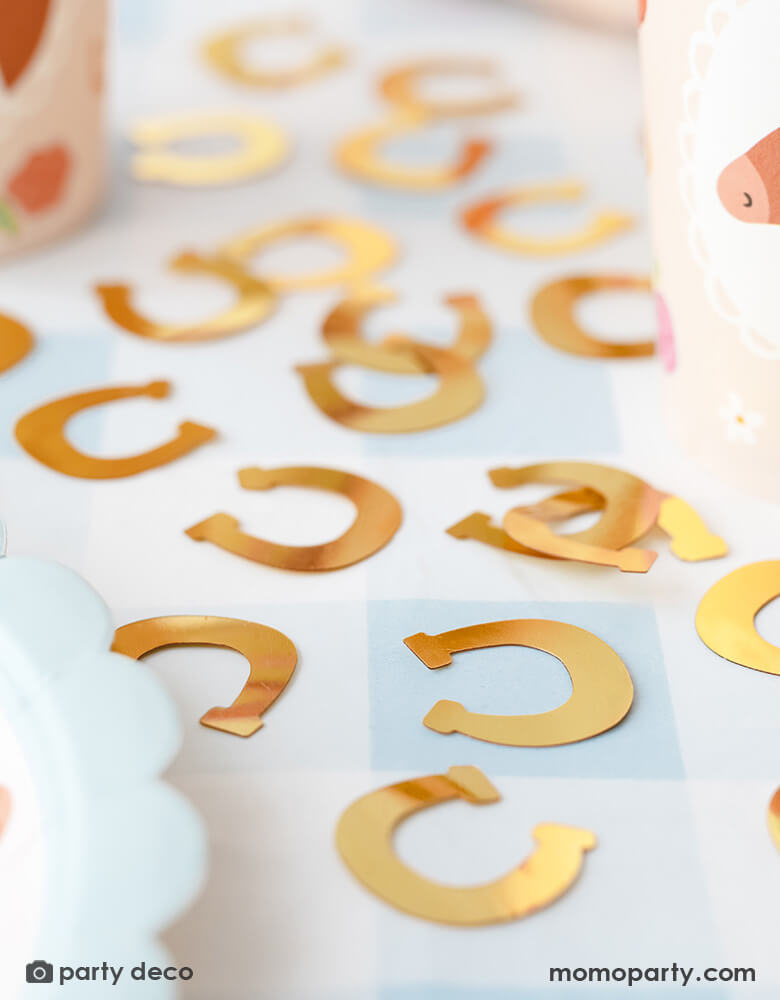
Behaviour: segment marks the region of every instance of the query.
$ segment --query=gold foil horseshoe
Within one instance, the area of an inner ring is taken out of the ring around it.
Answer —
[[[495,547],[519,553],[612,566],[631,572],[645,572],[653,563],[658,553],[628,547],[656,524],[670,536],[672,552],[681,560],[698,561],[721,557],[727,553],[728,547],[722,538],[711,533],[695,510],[682,499],[658,491],[637,477],[618,469],[582,462],[552,462],[517,468],[499,468],[488,473],[495,486],[509,488],[530,483],[572,483],[581,488],[546,499],[541,504],[514,507],[504,518],[504,531],[492,525],[489,515],[477,511],[446,530],[457,539],[472,538]],[[601,510],[600,521],[584,531],[557,536],[547,524],[588,510]]]
[[[534,325],[541,338],[554,347],[571,354],[595,358],[626,358],[647,357],[655,353],[655,340],[631,343],[621,343],[599,340],[586,332],[576,318],[575,311],[578,303],[584,296],[607,291],[621,291],[648,292],[652,290],[649,278],[623,275],[595,275],[564,278],[545,285],[535,295],[531,304],[531,316]]]
[[[133,292],[131,285],[121,284],[96,286],[96,291],[101,300],[106,314],[120,327],[139,336],[166,342],[187,342],[217,339],[244,331],[263,322],[274,309],[277,298],[267,283],[246,273],[237,262],[218,257],[205,257],[192,252],[182,252],[169,263],[172,270],[186,274],[204,274],[221,279],[234,287],[238,297],[236,303],[216,316],[197,323],[169,324],[149,320],[139,313],[132,302]]]
[[[773,797],[770,803],[768,811],[768,825],[771,837],[778,850],[780,850],[780,788],[778,788]]]
[[[581,200],[585,188],[577,182],[561,182],[519,187],[484,200],[466,209],[462,214],[462,223],[476,237],[512,253],[533,256],[551,256],[562,255],[594,247],[632,228],[635,221],[627,214],[611,211],[599,213],[587,225],[567,235],[549,237],[524,235],[503,226],[497,220],[497,216],[511,206],[527,206],[552,202],[572,202]]]
[[[335,306],[324,320],[322,331],[325,342],[339,361],[399,374],[423,374],[431,371],[417,350],[411,337],[402,333],[392,333],[379,343],[370,343],[363,338],[361,327],[367,313],[376,307],[397,301],[398,295],[385,288],[365,288],[355,292]],[[458,316],[459,327],[456,339],[446,350],[468,362],[475,362],[490,345],[492,334],[490,321],[476,296],[467,294],[452,294],[444,297],[444,303],[452,308]]]
[[[61,398],[27,413],[16,424],[15,432],[18,442],[34,458],[54,470],[77,478],[110,479],[134,475],[166,464],[189,453],[217,436],[217,432],[212,428],[188,421],[181,423],[177,437],[162,445],[137,455],[117,459],[101,458],[84,454],[72,446],[65,437],[65,426],[70,419],[84,409],[126,399],[144,397],[162,399],[168,396],[171,387],[168,381],[155,381],[142,385],[92,390]]]
[[[315,237],[322,238],[343,248],[346,258],[343,264],[309,274],[269,276],[264,272],[263,277],[277,292],[292,292],[346,285],[358,285],[393,264],[397,255],[397,245],[382,229],[361,220],[336,217],[305,217],[255,228],[232,239],[219,248],[218,253],[243,263],[259,252],[277,243],[293,239]]]
[[[374,894],[397,909],[434,922],[464,926],[492,924],[526,917],[549,905],[570,889],[581,871],[584,853],[596,847],[596,836],[587,830],[550,823],[538,824],[533,831],[536,847],[526,860],[505,875],[488,884],[466,887],[448,886],[429,880],[403,863],[393,849],[394,830],[401,822],[426,808],[451,801],[464,801],[478,806],[500,801],[500,794],[478,767],[457,765],[446,773],[426,776],[384,787],[362,797],[349,806],[340,818],[336,831],[336,843],[343,860],[355,876]]]
[[[282,545],[242,533],[236,519],[226,513],[218,513],[186,530],[187,535],[197,541],[207,541],[244,558],[270,566],[297,571],[316,571],[337,570],[366,559],[388,543],[401,525],[402,510],[397,500],[387,490],[370,480],[342,471],[318,467],[288,467],[274,469],[246,468],[239,472],[239,482],[245,489],[266,490],[281,486],[308,487],[336,492],[352,500],[357,510],[355,521],[345,533],[333,541],[319,545],[303,546]]]
[[[31,351],[34,344],[33,336],[27,327],[6,315],[0,313],[0,373],[7,371],[19,362]]]
[[[11,795],[6,787],[0,785],[0,836],[2,836],[11,814],[12,802]]]
[[[176,645],[200,645],[226,647],[241,653],[249,663],[249,678],[234,702],[227,708],[213,707],[200,718],[203,726],[244,737],[250,736],[263,726],[262,715],[279,696],[288,684],[296,667],[297,653],[295,646],[287,636],[273,628],[247,620],[205,615],[180,615],[155,617],[130,623],[116,630],[112,650],[137,659],[161,648]]]
[[[701,639],[711,650],[727,660],[755,670],[780,676],[780,648],[764,639],[756,630],[754,618],[762,608],[780,595],[780,561],[772,560],[750,564],[733,571],[716,583],[702,598],[696,614],[696,628]]]
[[[309,34],[311,29],[307,21],[299,16],[258,19],[245,22],[228,31],[211,36],[202,47],[205,60],[223,76],[246,85],[259,88],[282,88],[294,86],[314,79],[343,65],[347,52],[342,48],[334,45],[324,46],[308,63],[288,69],[264,69],[258,65],[248,66],[245,55],[245,48],[250,42],[271,37],[297,36]]]
[[[444,118],[479,115],[510,109],[517,105],[517,95],[509,90],[497,90],[495,94],[470,100],[461,99],[435,100],[420,95],[420,85],[421,78],[433,76],[474,76],[495,80],[497,76],[496,66],[487,60],[457,57],[441,57],[412,61],[385,74],[380,81],[380,92],[385,99],[394,104],[435,118]]]
[[[456,421],[479,407],[484,397],[484,387],[481,377],[471,364],[451,352],[430,346],[416,345],[415,349],[428,367],[440,380],[437,390],[427,398],[411,403],[394,407],[371,407],[350,400],[336,386],[332,376],[342,362],[330,361],[296,366],[297,372],[302,376],[307,393],[320,410],[333,421],[354,430],[373,433],[404,433],[429,429]]]
[[[337,163],[342,170],[360,180],[380,186],[420,192],[434,192],[446,190],[472,174],[491,151],[491,143],[481,139],[465,140],[451,165],[412,166],[386,161],[381,154],[381,146],[406,134],[422,131],[430,121],[429,116],[417,110],[402,110],[381,123],[358,130],[338,145],[335,156]]]
[[[406,645],[430,670],[452,665],[452,653],[509,645],[527,647],[549,653],[563,663],[572,681],[572,694],[564,704],[554,710],[534,715],[488,715],[469,712],[458,702],[443,700],[436,703],[423,720],[428,728],[443,734],[458,732],[482,741],[516,747],[547,747],[577,742],[594,737],[619,724],[627,715],[633,700],[633,682],[624,663],[611,647],[590,632],[569,624],[549,620],[518,619],[474,625],[435,635],[418,633],[403,640]]]
[[[289,153],[289,144],[283,131],[270,121],[248,112],[196,112],[168,115],[139,122],[130,133],[130,140],[140,149],[133,158],[131,166],[133,175],[137,180],[187,186],[206,186],[236,183],[267,173],[281,164]],[[193,154],[178,151],[172,148],[177,142],[223,136],[233,139],[238,147],[224,152]]]

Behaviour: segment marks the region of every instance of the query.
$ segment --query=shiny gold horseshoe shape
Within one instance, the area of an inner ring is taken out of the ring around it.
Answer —
[[[30,455],[46,466],[67,475],[79,478],[100,479],[120,478],[137,474],[169,463],[187,454],[216,437],[218,433],[212,428],[189,421],[180,423],[178,436],[164,444],[141,454],[117,459],[100,458],[82,453],[68,442],[64,432],[65,426],[72,417],[86,408],[131,398],[145,397],[160,399],[169,396],[170,382],[159,380],[140,385],[92,390],[60,398],[25,414],[16,424],[15,433],[17,440]]]
[[[306,19],[294,16],[253,20],[239,25],[228,31],[213,35],[203,44],[203,55],[213,68],[226,77],[246,85],[261,88],[284,88],[307,82],[343,65],[346,59],[346,50],[334,45],[325,47],[307,64],[286,70],[264,70],[256,66],[250,68],[247,64],[242,51],[248,43],[257,39],[274,36],[295,36],[309,33],[311,29]]]
[[[618,291],[651,292],[651,283],[649,278],[610,274],[608,275],[580,276],[561,279],[545,285],[534,296],[530,309],[533,323],[540,337],[554,347],[574,355],[595,358],[629,358],[646,357],[655,354],[655,340],[631,343],[620,343],[600,340],[593,337],[584,330],[575,315],[575,307],[584,296],[606,291]]]
[[[579,182],[562,182],[518,187],[482,201],[466,209],[461,216],[463,224],[476,237],[512,253],[531,256],[556,256],[592,248],[632,228],[634,224],[632,217],[622,213],[611,211],[601,213],[581,229],[565,236],[535,237],[516,233],[495,221],[498,214],[510,206],[524,206],[552,202],[571,202],[580,200],[584,193],[584,188]]]
[[[754,618],[762,608],[780,595],[780,560],[770,560],[747,565],[731,572],[711,587],[701,600],[696,615],[696,629],[703,642],[714,652],[731,662],[763,672],[780,676],[780,648],[764,639],[755,629]]]
[[[253,255],[275,243],[296,238],[321,237],[344,248],[347,258],[343,264],[309,274],[269,276],[264,272],[262,277],[278,292],[303,291],[345,285],[359,285],[377,273],[389,267],[397,258],[397,247],[392,238],[379,228],[362,220],[334,217],[304,217],[254,228],[230,240],[219,248],[218,253],[244,264]]]
[[[437,118],[443,118],[478,115],[501,111],[515,107],[518,102],[517,95],[509,90],[499,91],[491,96],[470,100],[455,99],[451,100],[433,100],[419,95],[419,83],[421,78],[436,75],[466,75],[495,79],[497,75],[495,64],[485,60],[457,57],[440,57],[413,61],[387,73],[380,80],[380,93],[388,102]]]
[[[572,682],[572,694],[564,704],[553,710],[535,715],[495,715],[471,713],[458,702],[443,700],[436,703],[422,721],[426,727],[442,734],[459,733],[487,742],[516,747],[543,747],[564,745],[592,738],[616,726],[625,718],[633,702],[633,683],[625,664],[610,646],[590,632],[569,624],[550,620],[518,619],[481,624],[457,629],[432,636],[422,632],[406,638],[403,643],[428,667],[434,669],[452,665],[452,653],[510,645],[531,648],[547,652],[564,664]]]
[[[373,344],[363,339],[361,328],[365,315],[375,307],[397,301],[398,296],[388,289],[371,287],[358,290],[337,304],[324,320],[322,331],[325,342],[338,361],[400,374],[416,374],[429,373],[430,369],[415,349],[413,339],[404,333],[392,333],[379,343]],[[459,328],[455,341],[446,350],[468,362],[475,362],[490,345],[492,334],[490,321],[476,296],[467,294],[451,294],[442,300],[455,311],[459,320]]]
[[[331,542],[308,546],[291,546],[278,544],[243,533],[236,519],[226,513],[218,513],[187,529],[185,534],[197,541],[207,541],[244,558],[277,568],[300,571],[326,571],[340,569],[366,559],[385,546],[400,527],[402,516],[401,506],[392,494],[374,482],[346,472],[318,467],[289,467],[272,469],[246,468],[239,472],[239,482],[245,489],[266,490],[282,485],[323,489],[342,494],[352,500],[357,510],[355,521],[345,533]]]
[[[374,894],[399,910],[434,922],[464,926],[492,924],[526,917],[549,905],[570,889],[581,871],[584,853],[596,847],[596,836],[587,830],[550,823],[538,824],[532,832],[537,846],[524,862],[493,882],[472,887],[455,887],[433,882],[407,866],[400,860],[393,847],[394,830],[403,820],[433,805],[460,800],[476,805],[495,803],[501,799],[499,793],[478,767],[458,766],[449,769],[446,775],[436,774],[397,783],[364,795],[349,806],[342,815],[336,828],[336,843],[344,862],[361,883]]]
[[[441,379],[438,388],[431,396],[415,402],[394,407],[371,407],[356,402],[343,395],[333,380],[333,373],[343,362],[329,361],[296,366],[296,371],[302,376],[307,393],[318,408],[333,421],[354,430],[372,433],[404,433],[429,429],[459,420],[480,406],[484,397],[484,387],[481,377],[471,364],[449,351],[421,345],[414,345],[422,360]]]
[[[201,645],[226,647],[241,653],[249,663],[249,678],[234,702],[228,707],[215,707],[206,712],[199,721],[204,726],[247,738],[263,727],[262,716],[289,683],[297,663],[297,650],[289,638],[277,630],[255,622],[238,619],[206,615],[176,615],[150,618],[128,624],[116,630],[112,650],[137,659],[166,646],[179,645]]]
[[[464,142],[451,165],[436,166],[407,166],[385,160],[381,155],[381,145],[405,135],[423,130],[431,119],[423,113],[416,111],[401,111],[377,125],[368,126],[350,135],[337,146],[335,157],[339,168],[356,178],[379,186],[419,192],[436,192],[446,190],[459,183],[472,174],[491,151],[492,144],[486,140],[474,139]]]
[[[34,338],[27,327],[6,315],[0,314],[0,373],[7,371],[19,362],[31,351],[34,344]]]
[[[139,148],[131,163],[132,174],[138,180],[146,182],[160,182],[184,186],[206,186],[236,183],[267,173],[280,165],[289,154],[289,143],[283,131],[271,121],[249,112],[234,112],[179,113],[146,119],[137,123],[130,132],[130,141]],[[226,135],[236,141],[237,148],[217,153],[195,154],[180,152],[171,147],[178,142]]]
[[[120,327],[139,336],[165,342],[186,342],[212,340],[242,332],[263,322],[275,308],[276,295],[267,283],[246,273],[237,262],[218,257],[205,257],[192,252],[184,252],[174,257],[169,266],[175,271],[187,274],[204,274],[224,280],[234,286],[238,296],[236,303],[216,316],[197,323],[170,324],[151,321],[138,312],[132,302],[133,288],[127,284],[97,285],[96,291],[101,300],[106,314]]]
[[[768,823],[770,834],[774,843],[778,850],[780,850],[780,788],[778,788],[773,797],[770,803],[768,811]]]

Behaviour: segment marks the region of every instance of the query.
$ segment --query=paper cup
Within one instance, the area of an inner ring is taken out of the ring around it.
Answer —
[[[665,408],[671,433],[690,454],[714,472],[754,494],[780,500],[780,174],[780,61],[777,57],[780,5],[776,0],[647,0],[640,36],[645,95],[647,148],[662,359],[665,371]]]
[[[50,242],[81,224],[98,203],[103,189],[105,169],[102,114],[103,94],[103,68],[106,26],[106,0],[8,0],[0,6],[0,256],[5,256]]]

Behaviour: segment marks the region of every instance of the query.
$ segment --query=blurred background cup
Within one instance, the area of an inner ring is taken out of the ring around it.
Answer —
[[[641,6],[640,46],[644,81],[646,136],[661,354],[665,376],[665,414],[671,434],[698,463],[749,492],[780,501],[780,123],[780,60],[776,54],[780,31],[779,0],[646,0]]]
[[[102,112],[107,0],[0,0],[0,258],[51,242],[80,225],[98,204],[104,187],[105,164]]]

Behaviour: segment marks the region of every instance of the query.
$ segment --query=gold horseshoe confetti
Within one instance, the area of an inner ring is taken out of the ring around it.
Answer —
[[[729,661],[759,671],[780,676],[780,648],[764,639],[756,630],[754,620],[758,612],[766,605],[780,595],[780,561],[770,560],[747,565],[731,572],[711,587],[701,600],[696,615],[696,629],[701,639],[711,650]]]
[[[333,286],[358,285],[395,263],[397,248],[393,239],[380,228],[362,220],[337,217],[304,217],[254,228],[233,238],[219,248],[217,252],[243,264],[254,255],[277,243],[297,238],[319,237],[344,248],[346,259],[341,265],[308,274],[269,276],[263,272],[263,277],[277,292],[292,292],[328,288]]]
[[[374,894],[397,909],[434,922],[464,926],[493,924],[526,917],[554,902],[570,889],[580,873],[585,852],[596,847],[596,836],[587,830],[550,823],[538,824],[532,832],[537,845],[524,862],[494,881],[483,885],[458,887],[433,882],[404,864],[395,852],[392,840],[395,829],[402,821],[426,808],[447,802],[462,801],[478,806],[500,801],[500,794],[479,768],[470,766],[450,767],[447,774],[437,774],[400,782],[371,792],[352,803],[341,816],[336,831],[336,843],[344,862],[360,882]]]
[[[251,621],[207,615],[176,615],[143,619],[116,629],[112,650],[137,659],[161,648],[174,645],[200,645],[226,647],[241,653],[249,663],[249,678],[232,704],[226,708],[218,707],[210,709],[199,719],[203,726],[244,737],[250,736],[263,727],[262,715],[279,696],[290,681],[297,663],[297,651],[290,639],[275,629]]]
[[[780,788],[778,788],[771,801],[768,810],[768,825],[771,837],[778,850],[780,850]]]
[[[266,490],[281,486],[292,486],[327,490],[344,495],[353,502],[357,510],[355,521],[338,539],[320,545],[298,546],[282,545],[242,533],[236,519],[225,513],[218,513],[186,530],[187,535],[197,541],[207,541],[246,559],[282,569],[301,571],[326,571],[340,569],[366,559],[385,546],[400,527],[402,516],[400,504],[387,490],[370,480],[342,471],[318,467],[290,467],[273,469],[247,468],[238,472],[241,486],[252,490]]]
[[[423,77],[463,75],[496,79],[497,73],[495,65],[487,60],[446,56],[413,61],[388,72],[380,80],[380,93],[388,101],[405,109],[409,109],[434,118],[445,118],[486,114],[514,108],[518,102],[517,95],[509,90],[498,90],[494,95],[470,100],[457,99],[437,100],[422,97],[419,92],[419,82]]]
[[[26,326],[6,315],[0,313],[0,373],[7,371],[18,363],[29,354],[34,345],[34,339],[32,334]]]
[[[581,200],[585,189],[579,182],[559,182],[518,187],[481,201],[465,210],[461,217],[463,224],[476,237],[511,253],[529,256],[558,256],[592,248],[632,228],[634,224],[633,218],[623,213],[609,211],[598,214],[587,225],[567,235],[549,237],[524,235],[501,225],[496,217],[507,208],[515,206],[526,206],[552,202],[572,202]]]
[[[139,336],[164,342],[186,342],[212,340],[242,332],[261,323],[272,313],[276,303],[276,295],[267,283],[246,273],[238,263],[219,257],[205,257],[192,252],[182,252],[170,262],[171,270],[185,274],[204,274],[223,280],[234,287],[238,297],[236,303],[216,316],[197,323],[171,324],[149,320],[139,313],[133,304],[133,288],[125,284],[97,285],[96,291],[108,316],[120,327]]]
[[[311,33],[311,27],[305,19],[295,16],[259,19],[245,22],[228,31],[213,35],[203,44],[203,54],[207,62],[221,74],[229,79],[251,87],[273,89],[290,87],[308,82],[343,65],[346,60],[346,50],[339,46],[332,45],[324,46],[308,63],[285,70],[277,69],[272,70],[248,65],[244,53],[246,47],[251,41],[272,37],[299,36]]]
[[[334,383],[333,374],[342,362],[333,361],[299,365],[295,368],[303,379],[306,390],[315,405],[328,417],[343,426],[359,431],[373,433],[404,433],[429,429],[459,420],[480,406],[484,397],[484,386],[480,375],[469,363],[451,352],[430,346],[416,345],[415,349],[429,370],[439,377],[439,386],[431,396],[415,402],[394,407],[373,407],[358,403],[345,397]]]
[[[402,110],[381,123],[360,129],[338,144],[335,155],[338,166],[348,174],[360,180],[384,187],[420,192],[437,192],[447,190],[474,173],[490,152],[493,144],[481,139],[471,139],[464,142],[451,164],[431,166],[408,166],[386,161],[381,155],[381,145],[402,136],[424,130],[431,119],[421,111]]]
[[[7,788],[0,786],[0,835],[1,837],[8,823],[11,814],[12,804],[11,796]]]
[[[485,715],[469,712],[458,702],[442,700],[436,703],[423,720],[428,728],[443,734],[458,732],[482,741],[517,747],[543,747],[563,745],[592,738],[619,724],[627,715],[633,700],[633,683],[625,664],[610,646],[590,632],[569,624],[548,620],[516,619],[469,626],[434,635],[419,633],[404,639],[404,643],[429,669],[436,669],[451,665],[453,653],[509,645],[528,647],[549,653],[564,665],[572,682],[572,694],[564,704],[554,710],[534,715]]]
[[[563,494],[565,505],[549,508],[550,498],[540,507],[514,507],[504,518],[504,531],[493,526],[488,515],[476,511],[446,530],[457,539],[471,538],[508,551],[613,566],[628,572],[647,572],[658,554],[646,550],[627,548],[657,525],[669,535],[673,554],[684,561],[699,561],[722,557],[729,551],[722,538],[711,533],[695,510],[682,499],[660,492],[636,476],[618,469],[582,462],[551,462],[517,468],[497,468],[488,474],[498,488],[509,488],[531,483],[566,483],[587,489],[588,493],[574,492],[576,502],[571,504],[571,494]],[[599,521],[586,530],[558,536],[548,526],[549,522],[587,510],[600,510]],[[602,502],[596,505],[590,498],[593,491],[601,496]],[[565,513],[567,505],[572,507],[572,514]]]
[[[28,412],[16,424],[15,432],[18,442],[35,459],[58,472],[78,478],[109,479],[131,476],[166,464],[186,455],[216,437],[218,433],[212,428],[188,421],[179,424],[179,434],[167,443],[137,455],[117,459],[101,458],[82,453],[69,443],[64,432],[67,421],[86,408],[131,398],[145,397],[162,399],[168,396],[171,386],[167,381],[158,380],[142,385],[100,389],[83,392],[61,398]]]
[[[397,301],[397,295],[386,288],[365,288],[355,292],[337,304],[324,320],[322,330],[324,340],[337,360],[389,372],[403,374],[423,374],[431,371],[415,348],[417,343],[405,333],[393,333],[377,344],[366,341],[361,334],[361,326],[366,314],[376,307]],[[490,321],[476,296],[468,294],[450,294],[442,300],[455,311],[459,320],[459,329],[456,339],[446,350],[468,362],[474,362],[482,355],[491,342],[492,330]]]
[[[643,293],[651,291],[651,281],[643,276],[611,275],[578,276],[556,280],[539,289],[532,300],[530,310],[533,323],[541,338],[554,347],[571,354],[590,358],[629,358],[646,357],[655,354],[655,340],[631,343],[621,343],[599,340],[586,332],[576,318],[575,313],[576,306],[583,297],[605,291],[629,291]]]
[[[179,113],[139,121],[131,131],[129,138],[140,149],[133,157],[131,168],[134,177],[139,181],[165,183],[182,186],[210,186],[236,183],[265,174],[279,166],[289,154],[289,143],[283,131],[273,123],[252,113],[236,111]],[[237,148],[222,152],[190,154],[170,148],[180,141],[227,136],[235,141]]]

